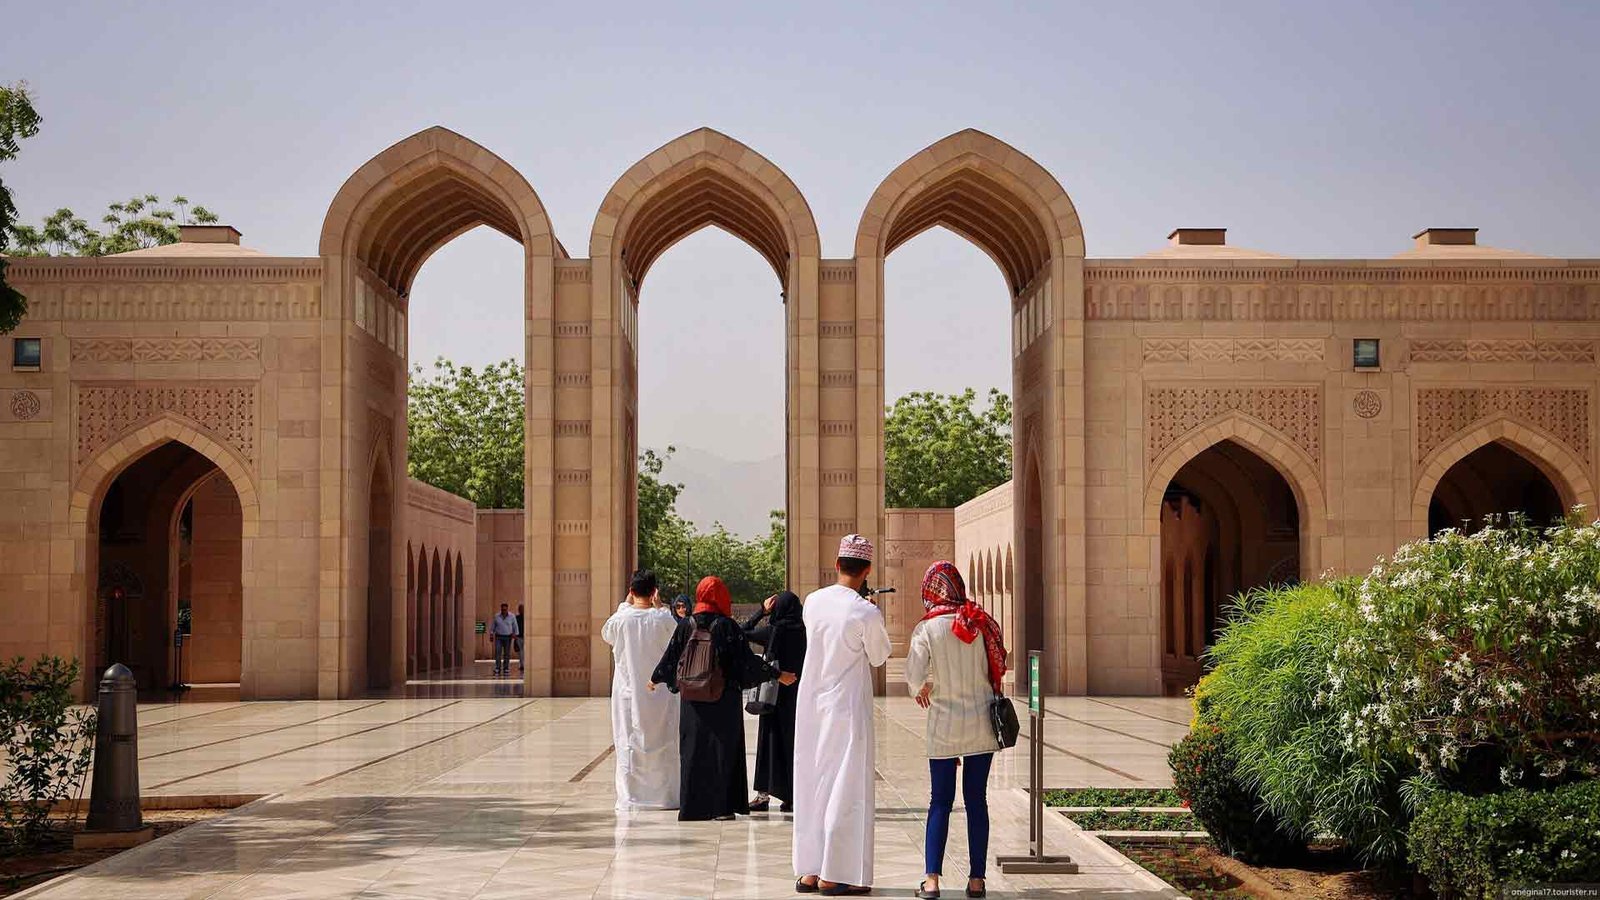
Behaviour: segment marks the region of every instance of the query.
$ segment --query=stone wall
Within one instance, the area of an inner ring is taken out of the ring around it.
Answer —
[[[472,502],[411,478],[406,479],[403,530],[406,542],[406,619],[411,642],[407,649],[407,669],[412,675],[423,676],[469,663],[479,586],[476,574],[478,565],[477,514]]]
[[[892,655],[900,657],[905,655],[911,631],[920,620],[924,612],[920,592],[922,578],[928,566],[939,559],[953,559],[955,545],[954,510],[948,509],[890,508],[885,510],[886,535],[871,582],[876,587],[894,587],[897,593],[879,597],[893,646]]]
[[[523,509],[478,510],[476,514],[476,604],[474,608],[475,622],[489,623],[497,612],[500,603],[506,603],[514,613],[525,601],[523,573],[525,515]],[[475,636],[472,646],[477,659],[491,659],[493,651],[491,639],[485,634]]]

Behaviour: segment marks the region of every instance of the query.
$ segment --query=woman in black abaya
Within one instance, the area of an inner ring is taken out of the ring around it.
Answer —
[[[708,702],[682,700],[679,729],[680,749],[680,821],[727,819],[749,812],[744,739],[742,690],[779,677],[781,673],[753,653],[739,624],[731,618],[731,597],[725,584],[716,576],[708,576],[697,586],[694,613],[679,625],[652,676],[651,690],[661,683],[676,693],[678,662],[696,626],[710,630],[715,657],[723,675],[724,688],[720,699]],[[784,672],[780,680],[793,683],[794,676]]]
[[[783,801],[779,811],[791,813],[793,798],[793,747],[798,684],[780,685],[776,709],[760,717],[754,784],[757,796],[749,805],[752,812],[766,812],[770,806],[769,794]],[[783,591],[766,601],[758,612],[742,624],[749,640],[765,647],[767,658],[780,670],[801,677],[806,650],[806,637],[800,597],[789,591]],[[760,622],[770,616],[765,626]]]

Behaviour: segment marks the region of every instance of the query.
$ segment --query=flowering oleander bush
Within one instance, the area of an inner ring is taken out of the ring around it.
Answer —
[[[1428,878],[1434,891],[1444,897],[1473,899],[1497,897],[1500,885],[1521,882],[1591,883],[1600,881],[1600,781],[1590,780],[1549,790],[1513,789],[1497,794],[1476,797],[1449,791],[1436,791],[1425,798],[1409,829],[1410,857],[1418,872]]]
[[[1363,578],[1252,592],[1239,600],[1231,623],[1211,652],[1212,670],[1195,689],[1197,719],[1220,728],[1234,762],[1234,774],[1287,829],[1304,838],[1327,832],[1345,838],[1366,862],[1398,862],[1405,858],[1407,827],[1421,804],[1443,792],[1492,793],[1515,787],[1551,787],[1600,774],[1600,523],[1571,522],[1538,531],[1515,518],[1469,536],[1451,531],[1401,548]]]
[[[1514,518],[1504,527],[1487,528],[1468,537],[1450,530],[1429,541],[1406,545],[1362,580],[1355,596],[1356,613],[1331,662],[1327,701],[1337,714],[1343,746],[1367,756],[1405,755],[1429,783],[1476,793],[1516,786],[1550,786],[1600,773],[1600,523],[1570,523],[1537,531]]]
[[[1388,861],[1402,853],[1405,818],[1401,794],[1402,783],[1411,770],[1406,759],[1378,754],[1362,755],[1345,745],[1331,691],[1337,676],[1331,668],[1334,655],[1352,626],[1356,583],[1345,581],[1256,590],[1237,599],[1231,624],[1211,651],[1212,670],[1195,689],[1198,721],[1221,728],[1233,759],[1235,777],[1299,844],[1324,833],[1343,837],[1368,861]]]

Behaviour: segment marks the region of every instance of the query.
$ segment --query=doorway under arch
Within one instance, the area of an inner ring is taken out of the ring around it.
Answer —
[[[1470,533],[1494,522],[1504,523],[1511,515],[1521,516],[1533,527],[1542,527],[1561,520],[1565,513],[1561,492],[1542,467],[1531,461],[1509,443],[1495,439],[1476,449],[1453,464],[1435,486],[1428,508],[1428,532],[1430,537],[1450,527]]]
[[[1239,443],[1223,439],[1191,458],[1170,478],[1160,502],[1160,645],[1162,693],[1177,697],[1201,677],[1205,652],[1217,638],[1230,599],[1257,587],[1299,582],[1302,516],[1293,488],[1273,464]]]
[[[127,457],[90,499],[87,519],[93,589],[87,652],[91,675],[118,661],[132,669],[140,691],[157,691],[179,683],[239,689],[243,665],[245,508],[231,477],[206,455],[181,441],[167,438]]]

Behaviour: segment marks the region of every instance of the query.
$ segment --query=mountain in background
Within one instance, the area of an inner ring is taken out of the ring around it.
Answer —
[[[663,477],[666,481],[680,483],[685,486],[676,503],[677,513],[704,532],[720,521],[728,530],[745,538],[751,538],[767,533],[770,511],[785,509],[785,459],[781,454],[762,460],[730,460],[708,451],[679,444],[664,466]]]

